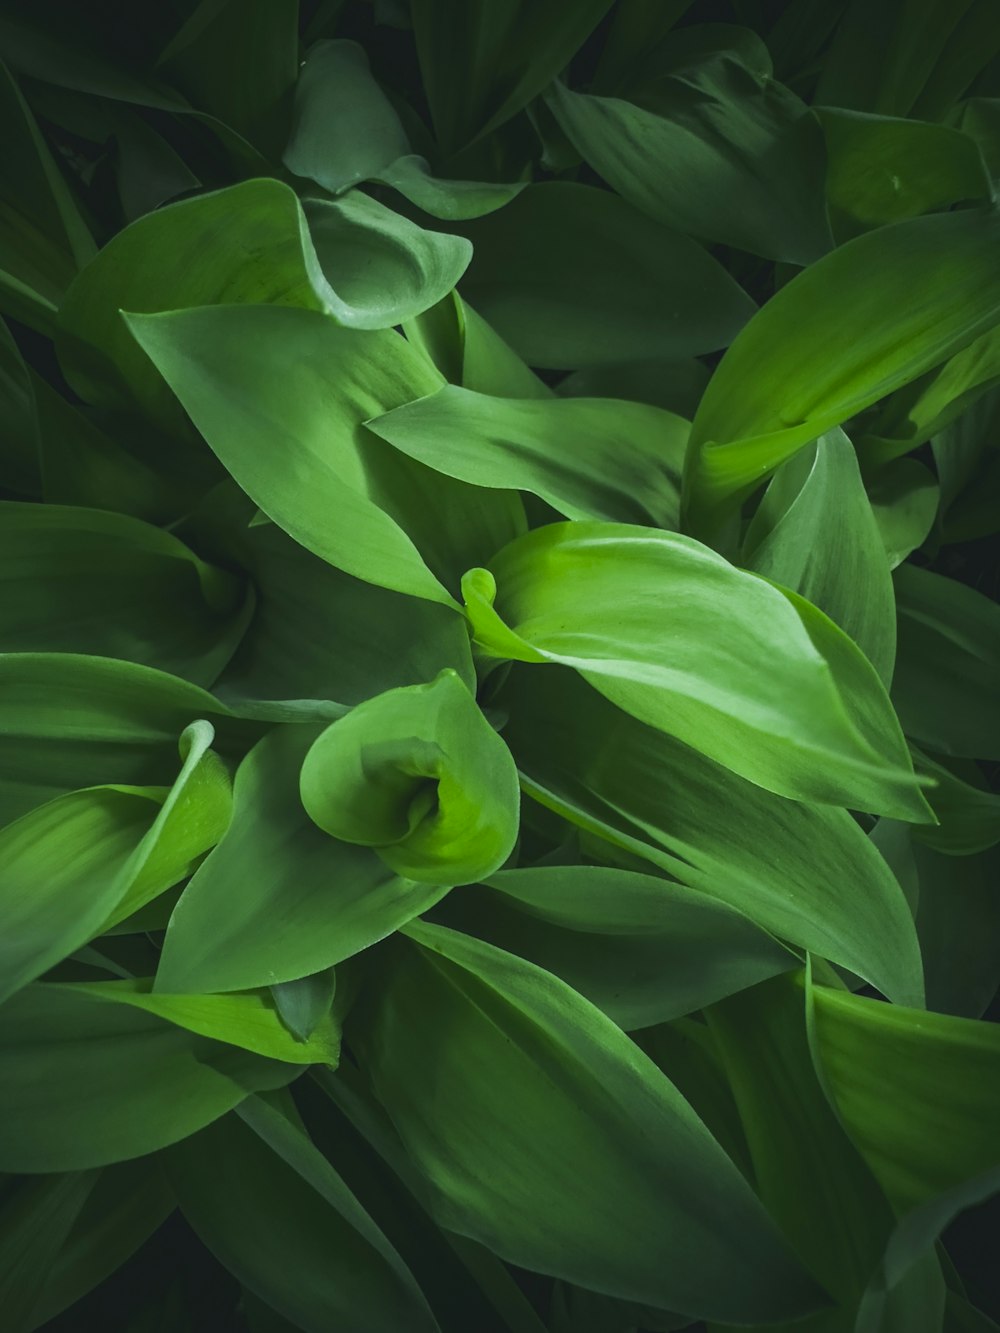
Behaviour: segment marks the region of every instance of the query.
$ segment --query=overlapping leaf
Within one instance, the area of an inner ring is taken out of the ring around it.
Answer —
[[[615,524],[569,523],[541,527],[506,547],[485,571],[472,571],[462,583],[477,644],[489,657],[571,665],[617,705],[753,781],[785,795],[926,819],[899,728],[877,675],[850,640],[808,602],[735,568],[702,544],[676,534]]]

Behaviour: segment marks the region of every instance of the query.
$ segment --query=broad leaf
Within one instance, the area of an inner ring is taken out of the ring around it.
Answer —
[[[298,72],[298,2],[291,0],[203,0],[158,56],[155,71],[186,97],[194,107],[213,116],[268,155],[278,155],[290,109],[291,92]]]
[[[23,816],[0,832],[0,854],[6,871],[1,900],[5,929],[0,950],[0,998],[4,998],[42,974],[115,921],[120,920],[183,877],[202,854],[222,836],[229,814],[228,777],[208,748],[214,735],[211,726],[203,721],[186,730],[181,739],[182,771],[170,792],[155,788],[97,787],[64,795]]]
[[[676,1089],[607,1018],[551,975],[504,952],[440,927],[411,924],[371,1000],[366,1024],[354,1029],[375,1089],[425,1181],[432,1212],[442,1225],[483,1242],[503,1257],[601,1291],[698,1316],[781,1317],[803,1312],[821,1302],[818,1293],[795,1267],[744,1180]]]
[[[621,708],[770,790],[795,798],[848,805],[926,822],[927,814],[896,719],[876,673],[846,636],[808,602],[734,566],[693,539],[646,528],[580,522],[548,525],[513,542],[492,561],[489,570],[471,571],[462,583],[477,646],[488,657],[570,665]]]
[[[714,49],[699,29],[691,29],[678,41],[668,70],[637,93],[636,101],[574,93],[557,81],[545,99],[565,133],[587,162],[620,195],[660,223],[708,242],[725,244],[769,258],[806,265],[829,249],[830,239],[822,192],[822,137],[817,122],[799,98],[732,49]]]
[[[713,1007],[706,1015],[737,1102],[750,1149],[756,1183],[762,1199],[802,1263],[848,1312],[853,1312],[886,1245],[893,1222],[892,1210],[870,1171],[831,1110],[813,1068],[807,1037],[805,1001],[800,975],[779,977]]]
[[[1000,986],[1000,959],[996,945],[1000,935],[1000,899],[995,891],[1000,858],[996,852],[958,858],[942,855],[914,840],[912,848],[919,888],[919,898],[916,918],[924,964],[928,1009],[978,1019],[986,1013]]]
[[[474,217],[503,206],[523,188],[523,183],[505,184],[451,179],[433,175],[425,158],[413,153],[408,135],[392,102],[372,76],[364,50],[353,41],[318,41],[311,49],[297,84],[293,129],[284,153],[284,164],[296,175],[313,180],[335,195],[369,179],[390,186],[433,217],[455,220]]]
[[[253,1091],[281,1087],[297,1074],[298,1066],[270,1060],[199,1036],[127,1004],[112,1003],[82,987],[37,983],[3,1003],[0,1016],[0,1170],[38,1172],[79,1170],[140,1156],[182,1139],[226,1113]]]
[[[914,1005],[923,1003],[921,964],[911,914],[900,886],[861,828],[846,811],[783,799],[735,776],[687,746],[631,718],[568,671],[514,668],[511,681],[499,697],[511,717],[503,733],[518,763],[525,794],[596,836],[595,845],[609,861],[624,851],[633,867],[637,857],[673,878],[734,907],[774,935],[852,969],[893,998]]]
[[[492,554],[522,526],[516,497],[450,482],[362,431],[362,422],[441,387],[440,377],[404,339],[391,330],[364,331],[339,328],[317,312],[258,306],[192,309],[159,316],[132,316],[129,325],[228,471],[268,517],[319,557],[367,582],[450,605],[460,577],[474,551]]]
[[[261,733],[259,725],[238,721],[223,704],[201,688],[157,670],[125,662],[66,654],[23,654],[0,654],[0,732],[5,737],[0,770],[0,823],[5,823],[57,795],[96,784],[169,785],[176,778],[178,737],[192,721],[209,720],[216,729],[215,748],[226,756],[244,754]]]
[[[330,566],[292,540],[273,523],[238,529],[232,557],[248,570],[256,592],[255,614],[229,665],[213,687],[216,694],[245,709],[251,701],[329,700],[341,705],[354,705],[385,689],[432,679],[446,666],[456,669],[471,687],[475,680],[467,634],[460,617],[441,605],[375,587]],[[331,704],[332,716],[342,710]]]
[[[926,466],[915,459],[903,458],[892,462],[875,474],[868,482],[867,493],[890,567],[894,569],[910,554],[924,543],[931,531],[938,511],[940,492],[937,480]]]
[[[268,1058],[294,1064],[320,1063],[335,1066],[339,1059],[340,1039],[339,1022],[329,1013],[318,1023],[309,1038],[301,1038],[287,1029],[272,998],[265,989],[224,995],[165,995],[151,993],[151,979],[134,979],[80,984],[79,988],[88,995],[129,1006],[191,1032]]]
[[[610,0],[580,0],[569,8],[555,0],[413,0],[412,13],[418,56],[437,136],[445,151],[453,152],[504,123],[544,89],[586,39],[610,7]]]
[[[602,866],[580,865],[503,870],[483,883],[451,894],[435,915],[441,920],[534,963],[564,980],[628,1032],[677,1018],[796,965],[796,957],[738,911],[705,894],[658,877]]]
[[[306,1333],[324,1333],[331,1328],[348,1326],[360,1333],[380,1333],[392,1327],[428,1333],[439,1328],[410,1272],[335,1170],[297,1126],[263,1098],[248,1099],[245,1117],[231,1116],[162,1154],[166,1172],[184,1215],[211,1251],[240,1281]]]
[[[465,271],[473,252],[466,238],[426,230],[355,189],[336,201],[308,200],[304,207],[317,257],[334,297],[329,304],[329,312],[346,327],[374,329],[389,328],[409,320],[449,294]]]
[[[679,482],[689,427],[680,417],[643,404],[603,399],[530,399],[498,398],[447,385],[438,392],[366,423],[367,428],[406,454],[447,475],[475,485],[531,491],[569,519],[593,518],[675,528],[679,509]]]
[[[0,1297],[3,1303],[5,1325],[10,1333],[30,1333],[38,1325],[32,1315],[44,1291],[52,1264],[78,1217],[100,1173],[85,1171],[23,1179],[5,1190],[0,1207]]]
[[[952,761],[949,767],[911,746],[916,771],[934,779],[936,785],[928,797],[939,823],[936,827],[924,827],[913,831],[918,840],[944,855],[965,856],[986,850],[1000,841],[1000,796],[986,789],[982,773],[974,762]]]
[[[996,687],[1000,665],[1000,608],[985,595],[957,581],[911,565],[903,565],[895,573],[899,649],[892,695],[905,731],[919,744],[944,755],[977,758],[1000,757],[1000,707]]]
[[[373,848],[378,856],[396,875],[425,884],[449,886],[484,878],[500,868],[512,852],[518,832],[519,796],[516,768],[507,748],[478,708],[474,697],[454,670],[446,669],[431,683],[389,691],[358,705],[345,717],[334,722],[315,739],[305,757],[300,778],[301,802],[314,824],[342,842]]]
[[[156,980],[157,993],[234,991],[295,980],[334,965],[375,943],[435,902],[443,890],[397,878],[372,851],[334,840],[314,825],[303,808],[298,793],[299,772],[306,753],[320,731],[314,726],[277,728],[252,751],[236,773],[233,820],[223,840],[190,881],[171,917]]]
[[[838,1114],[894,1204],[901,1209],[912,1207],[1000,1167],[1000,1150],[994,1128],[1000,1109],[1000,1033],[995,1024],[908,1009],[815,986],[811,992],[816,1059]]]
[[[595,187],[565,182],[533,184],[503,210],[462,227],[474,246],[473,260],[463,280],[462,293],[530,365],[565,370],[610,363],[639,356],[688,357],[727,346],[755,311],[753,303],[716,260],[689,238],[654,223],[620,197]]]
[[[0,501],[0,578],[4,582],[0,628],[6,652],[65,652],[131,660],[209,686],[232,655],[252,608],[240,579],[203,561],[174,536],[135,519],[94,509]]]
[[[45,1283],[33,1316],[36,1326],[54,1317],[114,1273],[150,1237],[173,1210],[175,1203],[153,1157],[106,1167],[102,1170],[45,1276]]]
[[[792,278],[758,313],[730,349],[711,380],[694,421],[689,457],[687,520],[696,530],[711,530],[778,465],[804,445],[945,360],[1000,323],[1000,278],[995,261],[1000,219],[994,212],[965,211],[910,220],[860,236]]]
[[[820,438],[814,449],[806,449],[783,465],[770,484],[749,528],[743,563],[754,572],[798,593],[823,611],[861,647],[887,688],[891,680],[895,653],[895,623],[893,585],[882,539],[865,490],[851,441],[837,428]]]
[[[61,365],[72,386],[86,401],[113,408],[137,406],[172,433],[183,429],[183,420],[169,390],[123,320],[121,311],[142,313],[209,305],[270,303],[328,310],[332,299],[315,254],[302,209],[288,185],[263,178],[170,205],[135,222],[117,235],[81,273],[60,309],[58,343]]]
[[[843,240],[868,229],[942,209],[957,202],[991,200],[993,189],[979,150],[972,138],[946,126],[830,108],[819,111],[827,149],[827,195],[836,229]]]

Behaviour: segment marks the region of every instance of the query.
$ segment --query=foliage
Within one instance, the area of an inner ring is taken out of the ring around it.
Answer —
[[[103,1329],[281,1333],[634,1333],[752,1326],[798,1333],[951,1333],[996,1329],[1000,1306],[962,1238],[1000,1184],[999,621],[996,554],[1000,520],[1000,28],[989,0],[174,0],[159,6],[7,0],[0,7],[0,924],[0,1285],[7,1333]]]

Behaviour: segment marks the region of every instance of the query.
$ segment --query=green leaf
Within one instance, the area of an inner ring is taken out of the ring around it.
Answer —
[[[268,517],[319,557],[365,581],[451,606],[455,603],[440,579],[455,588],[474,551],[491,555],[523,525],[516,497],[451,482],[362,432],[362,422],[439,388],[442,379],[404,339],[391,330],[346,330],[313,311],[257,306],[194,309],[156,316],[130,316],[129,325],[228,471]]]
[[[610,7],[610,0],[582,0],[571,6],[551,2],[539,4],[523,0],[413,0],[412,18],[421,72],[438,140],[446,152],[453,152],[504,124],[547,86],[580,47]]]
[[[97,784],[168,785],[175,780],[178,737],[192,721],[207,718],[216,728],[215,747],[227,756],[244,754],[261,732],[259,726],[237,720],[221,702],[198,687],[154,669],[124,662],[66,654],[0,654],[0,732],[4,737],[4,756],[0,774],[0,825],[61,794]]]
[[[270,987],[271,995],[282,1021],[292,1034],[302,1041],[307,1041],[318,1025],[329,1013],[336,995],[336,971],[333,967],[290,981],[275,984]]]
[[[335,965],[372,945],[427,908],[441,896],[441,889],[398,879],[372,851],[331,839],[311,822],[298,797],[298,777],[304,757],[320,731],[314,726],[276,727],[243,761],[235,779],[233,819],[225,836],[190,881],[170,919],[156,980],[156,993],[234,991],[295,980]]]
[[[298,68],[298,0],[202,0],[158,57],[155,69],[196,106],[232,128],[267,155],[277,155],[282,145]]]
[[[313,180],[335,195],[373,177],[412,151],[409,139],[392,104],[372,76],[364,49],[352,41],[319,41],[310,49],[296,87],[294,122],[283,160],[288,169],[298,176]]]
[[[0,1170],[34,1172],[81,1170],[146,1154],[188,1136],[231,1109],[253,1091],[284,1086],[300,1067],[267,1059],[200,1036],[128,1004],[112,1003],[80,986],[34,984],[3,1003],[0,1014]]]
[[[462,583],[477,646],[489,657],[571,665],[619,707],[761,785],[793,798],[835,803],[926,822],[928,811],[917,787],[901,732],[878,676],[851,641],[808,602],[736,567],[689,537],[625,525],[579,522],[547,525],[516,540],[491,562],[490,570],[471,571]]]
[[[29,1333],[39,1325],[31,1316],[46,1286],[50,1268],[94,1186],[98,1173],[90,1171],[22,1179],[7,1192],[0,1207],[0,1297],[3,1303],[5,1325],[10,1333]]]
[[[255,614],[229,665],[212,687],[217,695],[244,709],[249,701],[333,700],[349,706],[391,687],[432,680],[445,665],[454,668],[471,687],[475,679],[467,633],[460,617],[439,604],[403,595],[362,582],[321,561],[272,524],[238,528],[232,556],[251,576],[256,594]],[[332,716],[342,710],[331,704]]]
[[[1000,608],[985,595],[958,581],[906,564],[895,571],[899,648],[892,696],[905,732],[921,745],[947,756],[1000,758],[1000,715],[996,687],[1000,662]]]
[[[845,434],[836,428],[782,466],[772,480],[748,530],[742,563],[754,572],[802,595],[830,617],[864,652],[887,688],[891,681],[895,652],[895,623],[893,587],[882,539],[864,488],[853,447]]]
[[[212,684],[232,654],[251,610],[239,578],[204,562],[174,536],[135,519],[94,509],[0,501],[0,567],[4,584],[0,625],[6,652],[69,652],[136,661],[207,686]]]
[[[335,1066],[339,1060],[340,1040],[339,1023],[329,1013],[317,1023],[310,1038],[301,1038],[287,1029],[270,994],[264,989],[221,995],[184,995],[151,993],[152,979],[130,979],[106,982],[80,983],[77,987],[92,996],[128,1006],[166,1021],[197,1035],[249,1051],[272,1060],[279,1060],[292,1064],[320,1063]]]
[[[8,282],[0,282],[0,307],[32,326],[50,332],[51,315],[78,269],[92,257],[96,248],[70,191],[49,150],[32,113],[6,66],[0,61],[0,116],[5,126],[5,150],[0,172],[0,249]]]
[[[462,284],[462,293],[510,345],[533,366],[566,369],[605,364],[640,356],[687,357],[727,346],[755,311],[753,303],[716,260],[690,239],[651,221],[626,201],[596,187],[564,182],[533,184],[503,210],[462,227],[474,246],[474,257]]]
[[[910,554],[924,543],[930,533],[937,515],[940,497],[938,481],[925,465],[912,458],[901,458],[890,463],[876,473],[868,482],[867,492],[891,570],[895,568]]]
[[[610,398],[658,406],[689,420],[693,416],[710,377],[710,372],[699,360],[691,359],[673,362],[642,358],[635,360],[582,369],[565,377],[558,386],[559,396]]]
[[[907,452],[943,432],[982,396],[1000,383],[1000,330],[994,329],[979,337],[936,369],[890,396],[858,442],[861,458],[869,466],[876,466]]]
[[[562,979],[628,1032],[677,1018],[796,965],[797,958],[738,911],[699,892],[657,877],[603,866],[580,865],[503,870],[482,883],[451,894],[435,917],[542,967]]]
[[[36,1326],[54,1317],[89,1292],[122,1266],[157,1229],[173,1210],[175,1203],[154,1158],[145,1158],[104,1168],[89,1193],[74,1223],[46,1273],[45,1283],[33,1315]]]
[[[62,368],[73,389],[88,402],[112,409],[137,408],[170,433],[183,432],[184,420],[170,391],[121,316],[123,311],[143,313],[198,306],[267,303],[328,311],[335,302],[316,257],[303,211],[291,188],[275,180],[262,178],[172,204],[140,219],[114,237],[75,280],[60,309],[57,345]]]
[[[569,519],[593,518],[675,528],[679,510],[679,481],[690,424],[672,414],[644,404],[604,399],[518,399],[480,394],[448,384],[435,393],[366,423],[367,428],[406,454],[447,475],[474,485],[531,491]]]
[[[557,80],[545,99],[571,143],[612,189],[656,221],[707,242],[724,244],[768,258],[806,265],[827,251],[831,242],[823,197],[823,151],[819,125],[801,100],[734,49],[714,48],[712,30],[690,29],[671,45],[671,66],[637,93],[635,101],[572,92]]]
[[[232,1116],[164,1152],[162,1161],[183,1213],[208,1248],[246,1286],[306,1333],[324,1333],[333,1328],[350,1327],[358,1333],[382,1333],[392,1327],[428,1333],[439,1328],[409,1270],[332,1166],[295,1124],[263,1098],[250,1098],[238,1117]]]
[[[828,1104],[812,1064],[807,1037],[804,997],[800,975],[776,978],[712,1007],[707,1017],[738,1105],[753,1162],[754,1177],[762,1200],[802,1263],[847,1311],[853,1311],[885,1247],[894,1219],[886,1198]]]
[[[901,1210],[921,1204],[1000,1166],[1000,1149],[994,1127],[1000,1110],[1000,1030],[992,1023],[919,1011],[821,988],[812,988],[815,1054],[836,1111],[894,1205]]]
[[[426,159],[412,152],[408,135],[392,102],[372,76],[364,50],[353,41],[318,41],[310,50],[296,86],[294,127],[284,153],[284,163],[293,174],[316,182],[335,195],[369,179],[390,186],[427,213],[438,218],[456,220],[475,217],[503,206],[523,188],[523,183],[506,184],[448,179],[433,176]]]
[[[942,209],[961,201],[990,201],[993,189],[981,155],[973,139],[947,126],[823,107],[817,112],[823,128],[827,153],[827,194],[837,239],[847,239],[869,229]]]
[[[431,683],[389,691],[360,704],[317,736],[305,757],[300,778],[301,803],[314,823],[332,837],[372,849],[396,875],[423,883],[450,886],[484,878],[500,868],[512,853],[518,832],[519,796],[516,768],[504,743],[480,711],[472,694],[454,670],[446,669]]]
[[[860,236],[806,269],[778,291],[738,337],[713,376],[694,421],[687,478],[686,521],[697,531],[712,529],[775,468],[804,445],[955,354],[1000,322],[1000,278],[995,263],[1000,214],[972,210],[910,220]]]
[[[773,935],[850,968],[895,999],[917,1005],[923,1002],[921,963],[911,914],[899,884],[855,820],[846,811],[787,800],[735,776],[685,745],[627,716],[569,671],[515,668],[499,700],[511,715],[504,734],[518,764],[525,794],[595,835],[607,861],[623,851],[667,875],[737,909]]]
[[[472,258],[472,245],[463,237],[426,230],[359,191],[354,189],[335,201],[307,200],[304,208],[319,263],[334,295],[328,311],[346,327],[372,329],[389,328],[409,320],[445,297],[456,285]]]
[[[889,0],[875,11],[862,0],[852,0],[824,63],[817,93],[818,102],[896,116],[913,115],[931,120],[940,118],[1000,49],[991,0]]]
[[[182,771],[169,793],[156,788],[98,787],[64,795],[23,816],[0,832],[0,856],[8,872],[0,895],[6,927],[0,949],[0,1001],[27,984],[101,932],[182,878],[197,860],[221,835],[229,818],[228,778],[224,769],[217,775],[211,764],[222,765],[208,750],[214,730],[204,721],[186,730],[181,739]]]
[[[32,380],[18,348],[4,321],[0,320],[0,486],[20,494],[37,496],[40,490],[39,425]]]
[[[744,1180],[676,1089],[612,1022],[553,976],[510,955],[441,927],[410,924],[377,991],[372,993],[367,1021],[353,1030],[374,1087],[425,1182],[430,1207],[439,1224],[484,1243],[503,1258],[617,1296],[700,1316],[779,1319],[818,1305],[820,1296],[794,1265]]]
[[[996,852],[958,858],[942,855],[914,840],[912,850],[919,882],[919,900],[916,920],[924,963],[928,1008],[962,1017],[981,1018],[1000,988],[1000,959],[996,945],[1000,937],[1000,899],[995,891],[1000,858]]]
[[[453,292],[434,307],[403,326],[407,339],[448,380],[472,391],[499,397],[544,399],[553,397],[553,392],[474,309]]]
[[[929,794],[929,800],[939,823],[938,827],[926,826],[913,831],[918,840],[940,853],[953,856],[973,855],[994,846],[1000,839],[1000,796],[985,789],[982,774],[974,763],[959,763],[957,772],[911,746],[916,771],[933,778],[937,785]]]

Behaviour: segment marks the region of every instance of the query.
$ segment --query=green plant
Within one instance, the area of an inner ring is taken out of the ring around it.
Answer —
[[[1000,909],[996,896],[1000,749],[998,580],[1000,377],[1000,33],[992,1],[628,0],[180,0],[155,8],[8,0],[0,6],[0,312],[0,852],[0,1289],[8,1331],[245,1329],[252,1333],[613,1333],[754,1325],[800,1333],[930,1333],[993,1329],[984,1279],[949,1239],[953,1219],[1000,1188]]]

